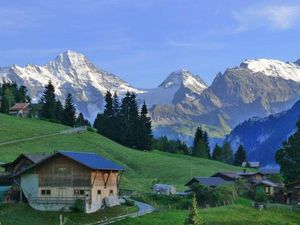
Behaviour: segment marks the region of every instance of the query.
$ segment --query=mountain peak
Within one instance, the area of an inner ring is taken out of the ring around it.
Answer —
[[[61,53],[55,58],[54,62],[60,64],[64,65],[65,66],[76,65],[80,66],[84,64],[87,64],[88,61],[86,57],[82,54],[71,50],[67,50],[67,51]]]
[[[300,59],[299,59],[294,63],[300,66]]]
[[[205,89],[207,86],[205,82],[198,76],[192,74],[189,70],[185,69],[181,69],[173,72],[158,86],[160,87],[167,88],[180,87],[183,83],[184,87],[185,85],[190,86],[194,86],[194,88],[199,88],[198,92],[199,91]]]
[[[270,59],[258,58],[260,59],[256,59],[250,60],[248,59],[243,62],[240,64],[240,68],[244,69],[248,69],[254,73],[260,73],[267,76],[278,77],[288,80],[292,80],[298,82],[300,82],[300,69],[298,65],[300,64],[300,63],[299,59],[296,63],[287,62],[279,61],[281,60]]]

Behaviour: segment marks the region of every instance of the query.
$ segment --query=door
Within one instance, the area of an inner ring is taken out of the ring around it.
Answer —
[[[65,194],[65,189],[63,188],[58,188],[58,198],[62,200],[63,200],[64,197],[66,197]]]

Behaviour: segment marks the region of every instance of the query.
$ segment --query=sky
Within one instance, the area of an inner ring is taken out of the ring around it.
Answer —
[[[11,1],[0,0],[0,66],[35,64],[42,65],[53,59],[60,53],[67,50],[72,50],[82,53],[98,67],[117,75],[135,87],[144,88],[156,87],[173,71],[181,69],[187,69],[204,79],[209,85],[218,72],[224,72],[226,68],[238,66],[244,59],[265,58],[273,58],[285,61],[295,61],[300,58],[300,1],[228,0],[131,0],[18,0]]]

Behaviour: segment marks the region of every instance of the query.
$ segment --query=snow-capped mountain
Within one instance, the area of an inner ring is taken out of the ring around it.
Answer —
[[[257,59],[253,60],[246,60],[241,64],[241,68],[245,68],[250,70],[254,73],[259,73],[268,76],[276,77],[280,77],[287,80],[292,80],[298,82],[300,82],[300,68],[299,64],[300,60],[298,60],[298,64],[296,61],[295,63],[291,62],[283,62],[278,60],[270,59]]]
[[[103,108],[103,97],[107,90],[116,91],[121,95],[128,91],[138,93],[144,93],[141,90],[134,88],[117,76],[97,68],[82,54],[72,51],[67,51],[57,56],[55,60],[51,61],[44,66],[28,65],[24,67],[20,67],[16,65],[9,67],[0,68],[0,78],[5,80],[14,81],[20,85],[25,85],[28,89],[33,101],[37,102],[40,98],[43,91],[43,87],[51,80],[55,87],[57,96],[63,101],[67,93],[71,93],[73,95],[74,101],[79,111],[81,111],[88,118],[93,119],[97,113]]]
[[[207,86],[205,82],[198,76],[194,75],[188,70],[183,69],[171,73],[157,88],[150,89],[144,90],[144,93],[138,94],[138,97],[146,101],[148,106],[151,107],[156,104],[157,105],[171,105],[184,100],[178,95],[182,95],[187,98],[189,97],[196,96],[200,95]]]
[[[247,151],[250,160],[260,161],[264,165],[270,164],[274,164],[274,157],[276,152],[282,145],[283,141],[286,141],[288,137],[294,133],[296,129],[296,122],[298,121],[300,113],[300,100],[294,104],[292,108],[286,111],[263,118],[253,118],[246,121],[240,124],[232,130],[230,134],[226,139],[232,146],[236,150],[241,143]]]
[[[292,106],[300,97],[300,69],[298,63],[285,63],[277,60],[261,59],[255,60],[247,60],[243,62],[237,67],[228,69],[223,73],[217,74],[212,84],[198,95],[190,100],[187,98],[170,106],[160,105],[156,105],[151,111],[154,122],[159,128],[160,134],[165,134],[173,137],[192,136],[197,126],[201,126],[208,130],[211,137],[219,138],[229,134],[232,129],[241,122],[247,119],[255,116],[262,117],[285,110]]]
[[[114,91],[121,95],[128,91],[136,93],[140,101],[145,100],[149,108],[149,112],[152,118],[154,131],[157,136],[164,135],[174,138],[189,139],[194,133],[197,126],[201,126],[206,129],[211,137],[218,138],[223,138],[239,123],[254,116],[262,117],[285,110],[292,106],[300,97],[300,59],[294,63],[268,59],[245,60],[237,67],[228,69],[223,73],[218,73],[212,84],[208,87],[202,79],[187,70],[181,70],[171,73],[158,87],[151,89],[142,89],[133,87],[117,76],[96,67],[82,54],[71,51],[67,51],[59,55],[52,61],[43,66],[29,65],[22,67],[16,65],[0,68],[0,80],[5,79],[27,86],[33,101],[38,101],[46,84],[51,80],[55,87],[57,96],[63,101],[67,93],[72,93],[77,109],[92,121],[97,113],[103,109],[103,98],[107,90]]]

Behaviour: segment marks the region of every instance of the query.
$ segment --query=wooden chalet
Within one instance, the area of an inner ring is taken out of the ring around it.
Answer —
[[[106,206],[113,206],[119,204],[118,199],[118,195],[121,177],[124,168],[94,153],[80,152],[59,151],[50,155],[42,155],[36,156],[20,155],[14,162],[3,165],[6,171],[11,173],[14,181],[19,187],[21,192],[32,208],[39,210],[48,210],[52,211],[61,210],[68,210],[75,202],[78,198],[83,201],[85,212],[89,213],[94,212]]]
[[[20,117],[28,117],[30,113],[30,103],[15,103],[9,110],[9,114],[12,115]]]

